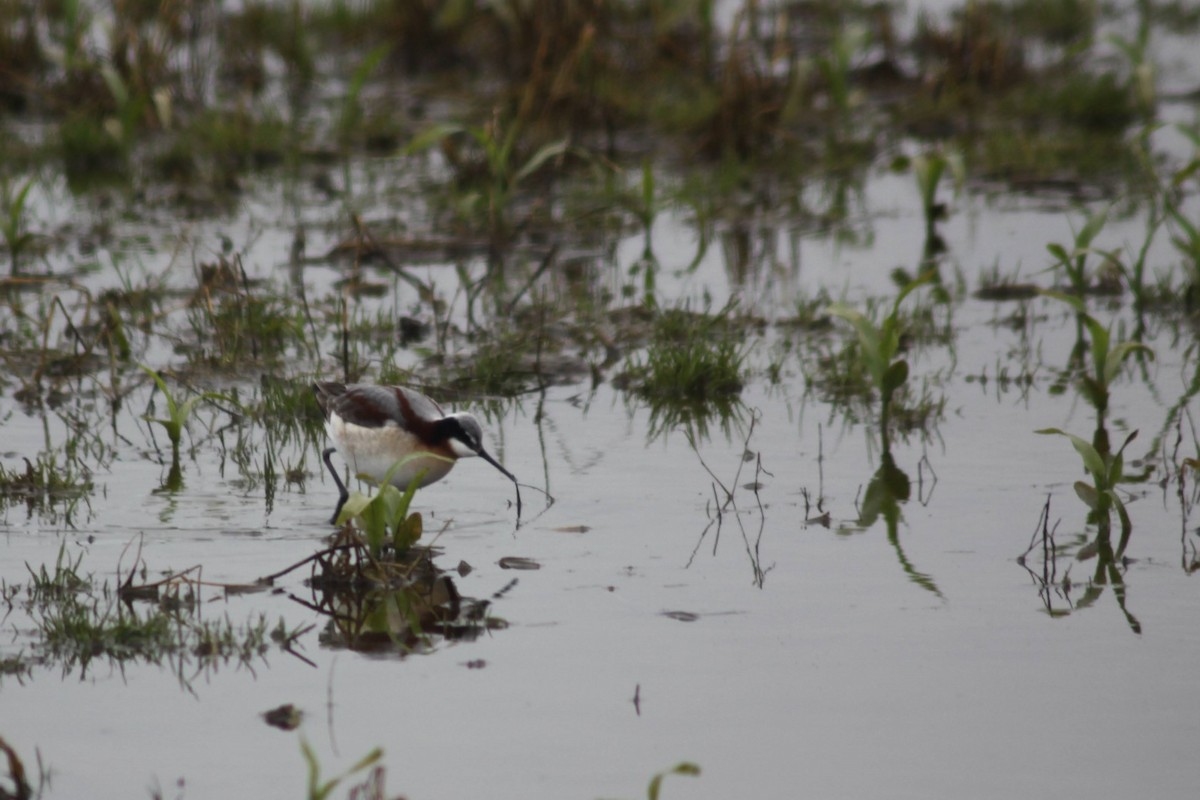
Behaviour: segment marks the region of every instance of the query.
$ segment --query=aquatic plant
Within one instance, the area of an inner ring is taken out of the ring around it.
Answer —
[[[300,736],[301,751],[307,766],[307,800],[327,800],[338,785],[348,778],[377,764],[383,757],[383,750],[377,747],[350,767],[335,777],[322,781],[319,760],[304,736]],[[358,786],[349,793],[351,797],[359,797]],[[382,795],[367,795],[363,796],[374,797]],[[376,770],[381,770],[381,767],[376,766]]]
[[[1103,229],[1107,221],[1108,209],[1088,215],[1083,224],[1074,234],[1074,239],[1070,252],[1063,244],[1053,243],[1047,245],[1046,249],[1056,260],[1050,271],[1061,271],[1067,279],[1067,288],[1071,294],[1081,297],[1088,293],[1092,286],[1091,277],[1088,265],[1089,257],[1097,254],[1106,262],[1111,262],[1116,258],[1111,252],[1101,251],[1093,248],[1093,242]]]
[[[376,47],[366,54],[360,64],[355,68],[347,85],[342,102],[342,106],[337,122],[337,136],[342,147],[346,149],[355,137],[361,133],[364,120],[360,100],[366,81],[391,51],[391,44],[385,43]]]
[[[425,474],[423,470],[416,474],[402,493],[390,480],[396,471],[413,461],[424,458],[438,458],[424,453],[412,453],[398,460],[391,466],[375,494],[369,497],[357,492],[352,493],[341,508],[334,524],[341,526],[351,522],[363,532],[371,557],[378,560],[382,555],[385,540],[391,545],[396,553],[403,553],[419,539],[423,531],[422,516],[418,513],[409,513],[411,501]]]
[[[1167,213],[1173,224],[1174,230],[1170,240],[1175,249],[1182,257],[1184,266],[1187,272],[1187,282],[1184,288],[1184,303],[1187,310],[1192,311],[1200,307],[1200,227],[1188,220],[1175,204],[1169,204],[1167,208]]]
[[[946,206],[937,200],[938,187],[945,173],[948,169],[954,180],[956,192],[960,190],[965,180],[965,166],[961,154],[956,152],[944,152],[938,148],[921,153],[912,158],[912,169],[920,194],[925,225],[925,257],[930,258],[945,247],[936,231],[937,222],[946,217]]]
[[[682,762],[669,769],[654,775],[648,785],[647,792],[647,796],[648,800],[659,800],[662,784],[666,777],[673,775],[700,776],[701,770],[699,766],[691,762]]]
[[[409,155],[426,150],[436,145],[442,145],[452,165],[459,170],[464,189],[460,199],[461,206],[470,210],[472,216],[486,221],[486,229],[494,245],[503,244],[511,231],[511,206],[517,189],[551,160],[563,156],[570,148],[568,140],[562,139],[543,144],[522,161],[517,142],[523,129],[519,118],[504,120],[497,115],[489,123],[479,126],[450,123],[435,125],[417,136],[404,148],[403,153]],[[471,172],[476,163],[458,152],[451,142],[463,136],[482,152],[482,181],[474,179]]]
[[[0,798],[7,800],[32,800],[43,797],[50,784],[50,776],[42,762],[41,753],[37,751],[37,767],[38,771],[36,784],[30,783],[29,774],[24,763],[13,747],[0,735],[0,752],[6,763],[7,775],[5,780],[0,780]]]
[[[1135,341],[1112,341],[1112,332],[1084,310],[1083,302],[1077,297],[1056,292],[1044,292],[1047,296],[1060,300],[1071,306],[1088,332],[1090,341],[1091,365],[1090,372],[1085,371],[1080,380],[1080,389],[1085,398],[1096,410],[1102,419],[1107,411],[1111,385],[1119,376],[1127,358],[1135,354],[1143,354],[1150,359],[1154,358],[1154,351],[1145,344]]]
[[[1145,3],[1140,3],[1142,10],[1142,16],[1135,39],[1128,39],[1118,34],[1110,34],[1107,39],[1125,59],[1130,71],[1129,91],[1135,99],[1139,111],[1148,119],[1153,117],[1157,101],[1157,90],[1156,85],[1157,73],[1153,60],[1149,55],[1150,45],[1150,26]]]
[[[652,238],[653,225],[659,211],[656,195],[654,170],[649,159],[643,161],[641,172],[640,195],[635,202],[630,204],[633,211],[643,232],[644,242],[642,255],[629,269],[631,277],[641,271],[642,279],[643,300],[650,306],[656,301],[656,280],[659,267],[658,261],[653,251]]]
[[[188,576],[193,570],[172,574],[151,584],[134,585],[135,566],[115,587],[106,582],[98,585],[92,575],[81,572],[82,554],[72,559],[63,544],[53,568],[26,566],[31,578],[25,589],[24,611],[29,614],[39,635],[31,650],[31,662],[36,665],[58,663],[67,673],[78,666],[84,674],[92,660],[102,657],[114,662],[172,663],[185,687],[191,677],[183,668],[188,661],[198,658],[202,669],[232,660],[245,664],[263,656],[271,642],[287,651],[307,628],[289,629],[282,619],[271,629],[263,614],[253,615],[243,624],[235,624],[227,616],[212,621],[198,618],[197,584]],[[148,603],[144,609],[134,604],[140,601]]]
[[[27,230],[26,205],[29,194],[35,183],[35,178],[31,176],[17,188],[7,179],[0,181],[0,199],[6,212],[0,219],[0,231],[3,235],[11,258],[10,274],[16,277],[20,272],[20,257],[33,238],[33,234]]]
[[[856,333],[862,359],[873,386],[880,394],[880,424],[882,444],[885,453],[890,452],[889,424],[894,394],[908,381],[909,367],[907,361],[899,356],[901,348],[900,306],[904,299],[917,289],[933,280],[933,272],[923,276],[910,282],[901,289],[889,312],[880,323],[876,323],[861,312],[844,304],[836,303],[827,307],[826,312],[849,323]]]
[[[0,464],[0,509],[23,501],[29,513],[49,513],[52,518],[61,513],[65,524],[73,525],[75,510],[81,501],[86,503],[88,495],[94,489],[89,470],[74,456],[69,453],[60,461],[57,450],[40,453],[32,460],[24,458],[24,469],[17,467],[9,469]]]
[[[1124,450],[1137,435],[1136,430],[1129,434],[1120,448],[1114,453],[1102,453],[1087,440],[1056,428],[1044,428],[1034,432],[1046,435],[1066,436],[1082,459],[1085,468],[1092,477],[1092,482],[1076,481],[1074,487],[1076,495],[1087,505],[1099,526],[1098,543],[1101,547],[1108,546],[1112,513],[1115,509],[1121,525],[1121,537],[1117,548],[1112,553],[1112,558],[1120,559],[1127,545],[1132,529],[1132,524],[1124,503],[1115,488],[1124,478]]]
[[[34,603],[49,602],[57,597],[87,590],[91,585],[91,576],[84,576],[79,573],[83,557],[82,551],[74,560],[67,553],[65,540],[60,546],[52,573],[43,563],[36,571],[26,562],[26,569],[30,576],[28,591],[29,600]]]
[[[161,425],[167,434],[172,447],[172,462],[171,471],[166,484],[166,489],[175,490],[182,487],[182,475],[180,465],[180,444],[188,419],[196,405],[203,401],[221,401],[236,405],[232,398],[216,393],[206,392],[193,395],[181,403],[168,388],[162,376],[148,366],[139,365],[141,369],[152,377],[159,391],[166,398],[168,417],[152,417],[148,414],[143,416],[145,420]]]
[[[823,79],[831,108],[841,120],[848,120],[848,115],[857,101],[851,78],[851,70],[854,58],[860,54],[868,43],[867,31],[863,27],[849,26],[839,30],[835,36],[830,50],[816,60],[817,68]]]
[[[859,505],[857,525],[862,530],[870,529],[881,517],[885,522],[888,540],[894,549],[900,564],[909,580],[940,598],[944,598],[936,583],[931,576],[917,569],[905,554],[899,535],[899,523],[902,517],[902,506],[909,501],[912,493],[912,483],[907,473],[897,466],[891,453],[884,451],[880,465],[868,482]]]
[[[744,409],[739,398],[745,383],[744,365],[752,346],[743,335],[750,322],[736,318],[732,302],[716,314],[696,313],[684,308],[668,309],[657,316],[651,340],[643,354],[631,357],[623,373],[613,381],[619,388],[626,389],[649,404],[651,411],[650,439],[664,432],[682,426],[692,435],[702,439],[707,436],[709,424],[716,419],[724,427]]]

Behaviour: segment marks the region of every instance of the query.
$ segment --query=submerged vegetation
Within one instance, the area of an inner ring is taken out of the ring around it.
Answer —
[[[38,632],[36,644],[19,659],[23,667],[58,666],[64,674],[86,676],[96,660],[116,665],[138,662],[169,665],[183,686],[188,687],[196,677],[230,663],[252,669],[274,646],[288,651],[306,629],[289,630],[282,618],[272,627],[261,614],[237,625],[228,617],[203,619],[200,592],[212,584],[204,584],[196,569],[170,574],[156,581],[135,583],[135,573],[145,573],[145,565],[140,562],[114,585],[82,571],[82,553],[72,559],[63,544],[53,569],[27,567],[29,576],[24,586],[14,585],[6,600],[10,611],[19,604]]]

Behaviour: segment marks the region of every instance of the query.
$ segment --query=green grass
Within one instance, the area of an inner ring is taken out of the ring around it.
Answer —
[[[717,314],[696,313],[683,306],[656,314],[649,342],[642,352],[628,359],[623,372],[614,379],[614,384],[648,405],[651,411],[650,438],[680,427],[693,436],[706,437],[711,423],[717,422],[727,429],[730,422],[739,417],[742,407],[740,396],[747,380],[746,361],[753,345],[745,335],[756,328],[753,321],[736,318],[731,305]]]
[[[55,453],[40,453],[32,460],[24,458],[24,468],[18,466],[6,467],[0,463],[0,509],[24,503],[30,514],[37,513],[52,519],[62,515],[70,525],[79,502],[85,502],[94,488],[90,475],[76,460],[66,457],[60,459]]]
[[[204,620],[195,584],[182,575],[143,586],[133,585],[132,575],[118,587],[81,571],[83,556],[69,557],[64,543],[53,566],[26,567],[30,576],[22,592],[10,598],[32,619],[36,637],[17,666],[28,670],[36,667],[57,666],[65,673],[85,673],[97,658],[116,664],[135,662],[172,665],[185,683],[193,673],[225,663],[249,664],[264,657],[274,647],[289,648],[302,631],[290,629],[282,619],[272,627],[262,614],[253,615],[244,622],[236,623],[227,615]]]
[[[848,322],[855,332],[858,345],[857,353],[862,362],[863,370],[880,399],[880,430],[884,453],[890,449],[889,425],[894,395],[908,382],[909,368],[907,360],[902,357],[901,339],[903,320],[900,310],[901,304],[907,296],[920,287],[933,281],[934,275],[930,273],[917,280],[909,282],[900,290],[889,312],[878,321],[859,311],[844,304],[832,304],[826,312]]]

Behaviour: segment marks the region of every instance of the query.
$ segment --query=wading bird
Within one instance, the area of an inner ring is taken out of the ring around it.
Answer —
[[[416,454],[393,472],[391,483],[403,490],[419,475],[422,487],[438,481],[449,472],[459,457],[480,456],[517,485],[517,517],[522,512],[518,480],[483,449],[481,424],[469,413],[445,414],[439,405],[427,396],[406,387],[328,382],[318,382],[312,385],[317,401],[324,415],[326,432],[335,446],[324,450],[322,456],[339,490],[340,498],[331,520],[334,524],[350,494],[329,459],[334,450],[340,452],[355,474],[380,484],[396,462]]]

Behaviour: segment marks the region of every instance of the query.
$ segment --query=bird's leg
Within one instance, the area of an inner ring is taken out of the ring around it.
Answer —
[[[343,482],[331,462],[330,457],[337,448],[331,447],[323,451],[322,457],[339,491],[339,499],[332,517],[329,524],[336,524],[339,515],[342,508],[349,498],[348,492]]]

